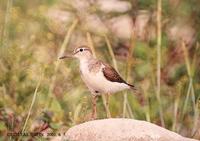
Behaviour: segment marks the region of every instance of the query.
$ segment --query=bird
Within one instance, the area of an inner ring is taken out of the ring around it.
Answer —
[[[83,45],[74,49],[73,53],[62,55],[64,56],[59,57],[59,59],[71,58],[75,58],[79,60],[79,65],[81,77],[85,84],[89,90],[92,96],[92,119],[96,119],[97,114],[96,104],[96,100],[97,96],[99,96],[103,94],[106,94],[106,107],[107,117],[111,117],[109,110],[108,99],[109,95],[123,90],[128,89],[136,90],[134,85],[127,83],[112,66],[94,57],[92,51],[88,46],[84,45]]]

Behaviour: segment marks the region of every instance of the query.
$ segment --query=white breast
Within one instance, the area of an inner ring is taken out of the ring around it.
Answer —
[[[99,70],[100,71],[94,72],[90,72],[88,66],[88,62],[86,61],[82,61],[80,64],[81,76],[83,80],[91,92],[94,93],[96,91],[98,91],[100,93],[114,93],[118,91],[119,91],[130,88],[129,87],[129,86],[123,83],[113,82],[107,80],[103,74],[102,70],[105,66],[102,64]]]

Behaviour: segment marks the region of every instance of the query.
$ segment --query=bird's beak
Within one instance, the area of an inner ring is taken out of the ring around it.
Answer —
[[[72,58],[74,58],[74,56],[70,54],[66,54],[66,55],[59,57],[59,59]]]

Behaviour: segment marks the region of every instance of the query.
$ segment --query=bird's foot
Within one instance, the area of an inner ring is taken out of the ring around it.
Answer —
[[[89,120],[96,120],[97,119],[97,115],[94,113],[92,113]]]
[[[108,110],[106,114],[107,114],[107,118],[112,118],[111,115],[110,111]]]

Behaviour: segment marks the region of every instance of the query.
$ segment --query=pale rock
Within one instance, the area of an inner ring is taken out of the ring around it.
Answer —
[[[85,12],[89,9],[90,5],[90,1],[88,0],[71,0],[73,1],[68,1],[71,3],[72,7],[76,9],[76,10],[80,12]],[[85,13],[81,13],[83,14]]]
[[[196,32],[194,28],[193,29],[192,25],[185,23],[177,22],[179,23],[173,24],[175,25],[170,25],[167,29],[167,33],[169,40],[174,42],[178,44],[178,46],[181,40],[185,42],[187,46],[188,45],[190,47],[195,43],[196,39]]]
[[[86,31],[88,31],[92,32],[96,34],[101,34],[99,35],[105,34],[109,31],[108,30],[106,26],[103,21],[102,21],[98,15],[94,14],[92,14],[85,16],[86,17],[82,20],[84,20],[83,24],[84,22],[83,26],[84,24],[83,29],[84,27]]]
[[[68,46],[71,48],[72,51],[73,49],[80,46],[81,45],[87,45],[88,43],[87,44],[86,34],[84,34],[78,31],[74,31],[74,32],[71,36],[71,38]]]
[[[117,12],[121,13],[126,12],[131,9],[132,6],[130,5],[132,4],[126,1],[110,0],[98,0],[98,4],[97,4],[99,7],[99,9],[106,13],[113,12]]]
[[[65,136],[57,137],[53,138],[52,141],[65,141],[63,140],[72,141],[198,141],[194,139],[185,138],[178,134],[163,128],[151,123],[144,121],[135,120],[131,119],[104,119],[102,120],[97,120],[91,121],[78,125],[75,126],[69,129],[65,134]]]
[[[124,16],[119,16],[111,19],[111,20],[108,21],[108,25],[111,30],[114,34],[115,35],[120,38],[123,39],[130,39],[133,29],[133,25],[132,18],[128,15],[122,15]]]
[[[136,17],[134,26],[135,30],[135,32],[137,39],[143,41],[148,40],[150,35],[149,35],[151,32],[149,34],[148,30],[150,29],[150,25],[151,13],[147,10],[141,10],[139,11],[138,12],[138,13]]]
[[[61,10],[54,8],[50,9],[49,10],[46,17],[47,17],[48,22],[48,26],[51,31],[57,34],[61,35],[65,35],[68,29],[68,26],[73,22],[71,21],[75,18],[74,14],[71,13],[66,11]]]

